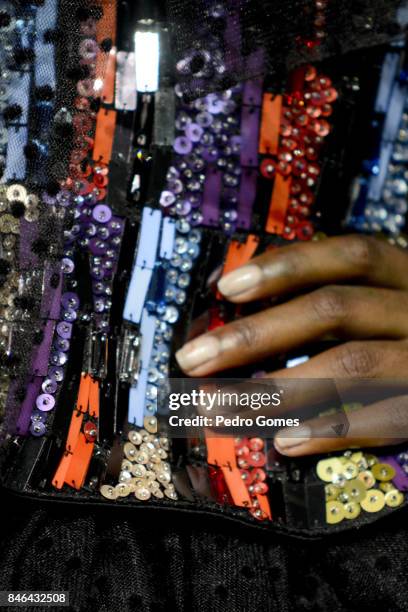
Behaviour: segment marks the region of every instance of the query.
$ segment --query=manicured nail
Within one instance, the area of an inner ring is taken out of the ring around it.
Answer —
[[[224,296],[229,297],[244,293],[255,287],[261,282],[263,275],[262,269],[258,266],[254,264],[248,265],[233,271],[222,278],[218,283],[218,289]]]
[[[180,350],[176,352],[176,358],[181,368],[185,371],[190,371],[217,357],[220,351],[220,341],[215,337],[209,337],[203,336],[184,345]]]
[[[302,444],[309,441],[311,437],[311,431],[310,427],[306,426],[302,426],[294,428],[287,428],[280,431],[275,437],[274,442],[276,447],[279,452],[280,449],[284,450],[293,448]]]
[[[218,281],[222,273],[223,266],[217,266],[219,267],[215,268],[209,276],[206,282],[206,286],[209,287]]]

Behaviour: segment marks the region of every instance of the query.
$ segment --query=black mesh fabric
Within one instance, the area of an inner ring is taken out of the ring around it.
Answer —
[[[147,524],[137,519],[125,521],[116,515],[79,515],[54,510],[36,510],[29,520],[17,511],[2,522],[1,533],[0,590],[65,590],[70,592],[70,610],[108,612],[161,611],[176,610],[180,612],[321,611],[340,612],[363,611],[405,612],[408,593],[406,577],[406,561],[408,554],[407,513],[403,511],[375,526],[314,542],[279,537],[269,538],[252,530],[228,529],[223,522],[213,523],[182,521],[181,525],[162,521]]]
[[[399,0],[323,0],[325,7],[322,13],[326,22],[319,28],[323,35],[316,45],[316,0],[231,0],[224,2],[201,0],[167,0],[169,17],[176,52],[179,59],[191,57],[193,51],[203,50],[211,55],[211,66],[201,71],[197,65],[185,73],[183,87],[186,96],[192,98],[201,96],[215,89],[223,89],[234,83],[266,74],[275,88],[280,89],[284,86],[288,70],[300,64],[313,62],[361,48],[385,43],[402,35],[405,30],[407,2]],[[221,60],[217,58],[217,49],[221,50]]]

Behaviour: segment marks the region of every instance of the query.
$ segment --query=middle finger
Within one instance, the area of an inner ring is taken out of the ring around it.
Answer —
[[[351,338],[389,338],[400,339],[408,336],[408,319],[406,315],[408,304],[408,294],[404,292],[363,287],[329,286],[292,300],[287,303],[268,309],[251,316],[240,319],[197,338],[189,342],[176,353],[176,357],[182,370],[191,376],[204,376],[216,371],[262,360],[269,356],[290,350],[319,338],[328,333],[335,333],[338,337]],[[392,317],[388,316],[390,312],[394,313]]]

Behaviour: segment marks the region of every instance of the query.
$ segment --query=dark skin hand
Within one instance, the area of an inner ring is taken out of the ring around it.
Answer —
[[[266,375],[277,378],[354,379],[408,379],[408,252],[371,237],[351,235],[283,247],[256,257],[247,264],[223,277],[217,286],[227,300],[239,304],[303,292],[299,296],[228,324],[189,341],[175,354],[180,366],[188,376],[202,377],[230,368],[256,362],[328,336],[339,338],[342,343],[293,368],[271,372]],[[278,451],[289,456],[298,456],[357,446],[382,446],[408,439],[408,396],[403,395],[366,406],[349,415],[349,429],[347,437],[325,437],[325,418],[309,420],[294,434],[292,429],[281,430],[274,439]],[[370,432],[367,436],[367,422]]]

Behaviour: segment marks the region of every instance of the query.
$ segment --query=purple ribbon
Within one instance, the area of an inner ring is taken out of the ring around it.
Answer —
[[[48,371],[49,363],[49,359],[55,326],[57,324],[52,320],[46,320],[43,332],[43,339],[37,350],[35,352],[33,359],[31,371],[35,376],[46,376]]]
[[[243,104],[250,106],[262,106],[263,92],[262,86],[263,82],[260,78],[258,79],[254,79],[246,82],[244,87],[243,96]]]
[[[408,491],[408,476],[394,457],[391,456],[381,457],[380,461],[388,464],[392,466],[395,470],[396,474],[392,481],[396,488],[401,491]]]
[[[20,415],[17,422],[16,429],[17,433],[23,435],[27,435],[30,424],[30,419],[32,412],[33,407],[35,403],[36,399],[40,392],[42,380],[40,377],[36,377],[33,381],[28,384],[26,396],[21,407]]]
[[[62,274],[60,265],[56,266],[52,266],[47,263],[44,273],[44,286],[40,312],[42,318],[47,318],[55,320],[59,318],[61,306],[61,301],[62,285],[61,278]],[[57,287],[51,286],[51,278],[54,274],[58,274],[59,279]]]
[[[248,167],[258,167],[258,147],[259,131],[260,107],[248,106],[243,106],[241,116],[241,136],[242,140],[241,157],[241,166]]]
[[[252,168],[244,168],[241,176],[241,180],[239,192],[239,199],[237,212],[238,216],[237,221],[237,228],[250,229],[251,225],[252,213],[253,205],[255,201],[257,185],[257,177],[258,173],[256,169]]]

